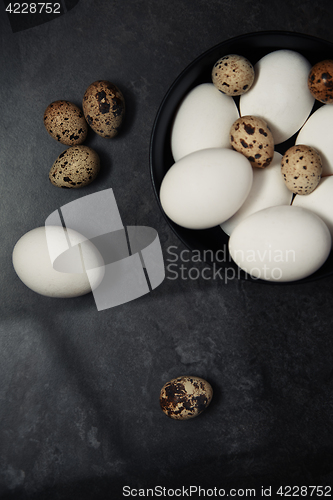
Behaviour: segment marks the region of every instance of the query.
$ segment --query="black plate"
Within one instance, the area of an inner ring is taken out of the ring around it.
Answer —
[[[153,128],[150,147],[150,165],[152,182],[159,206],[169,224],[180,240],[191,250],[199,251],[203,260],[209,264],[224,268],[233,268],[237,277],[261,283],[272,283],[276,284],[280,282],[270,282],[252,278],[242,271],[238,267],[232,260],[228,252],[228,237],[219,226],[204,230],[192,230],[184,228],[176,224],[167,217],[162,208],[159,198],[159,193],[162,180],[168,170],[174,163],[171,151],[171,130],[174,117],[181,100],[193,87],[205,82],[211,82],[211,71],[214,64],[221,56],[233,53],[242,55],[250,60],[253,65],[266,54],[279,49],[290,49],[301,53],[313,65],[320,60],[333,58],[333,44],[329,42],[310,36],[297,33],[272,31],[247,34],[225,41],[215,46],[198,57],[182,72],[171,86],[163,100],[157,114]],[[299,283],[312,281],[333,274],[333,251],[322,267],[310,276],[296,282]],[[295,143],[296,133],[292,138],[274,148],[282,154]],[[322,105],[316,100],[312,113]]]

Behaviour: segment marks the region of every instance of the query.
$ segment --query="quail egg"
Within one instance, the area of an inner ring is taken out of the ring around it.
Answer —
[[[162,387],[160,395],[160,405],[164,413],[172,419],[185,420],[195,417],[202,413],[210,403],[213,395],[213,390],[210,384],[205,380],[198,377],[182,376],[171,380]]]
[[[100,80],[91,84],[87,89],[84,95],[82,104],[84,115],[90,127],[99,135],[106,138],[111,138],[117,135],[125,114],[125,103],[123,95],[119,88],[111,82],[104,80]]]
[[[235,54],[232,54],[221,57],[215,64],[212,70],[212,82],[220,91],[230,96],[238,96],[243,94],[249,90],[253,83],[255,75],[253,65],[245,57]]]
[[[333,60],[328,59],[319,62],[312,67],[308,77],[308,86],[311,93],[317,100],[323,103],[333,103]]]
[[[88,130],[88,126],[84,117],[83,113],[79,107],[68,101],[62,100],[51,102],[44,112],[44,124],[49,135],[62,144],[70,146],[82,144],[86,138]]]
[[[281,171],[285,183],[289,190],[296,194],[306,195],[311,193],[318,185],[321,179],[322,169],[322,164],[320,155],[314,148],[306,145],[299,144],[291,147],[287,150],[282,159],[281,166]]]
[[[230,142],[233,148],[247,157],[253,167],[265,168],[271,163],[274,153],[274,142],[272,134],[266,123],[263,119],[253,116],[243,116],[236,120],[232,126],[230,132]]]
[[[100,160],[98,155],[92,148],[85,146],[74,146],[69,148],[59,155],[57,159],[54,163],[49,173],[49,178],[52,184],[58,187],[67,188],[78,188],[83,187],[91,183],[95,179],[99,172],[100,168]]]

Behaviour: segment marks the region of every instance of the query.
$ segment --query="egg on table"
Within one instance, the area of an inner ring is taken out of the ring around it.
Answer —
[[[273,158],[274,150],[274,142],[272,134],[264,120],[260,118],[252,116],[244,116],[237,119],[232,126],[230,130],[230,144],[235,150],[245,155],[253,167],[264,168],[270,164]]]
[[[69,148],[59,155],[57,159],[54,163],[49,173],[49,178],[52,184],[55,186],[63,188],[78,188],[86,186],[92,182],[97,176],[100,170],[100,162],[99,155],[90,147],[80,145]]]
[[[171,166],[163,179],[160,190],[160,199],[162,207],[168,217],[180,226],[192,229],[206,229],[220,224],[232,216],[244,202],[250,191],[253,179],[253,170],[250,163],[242,154],[230,149],[218,148],[211,148],[194,152],[185,156]]]
[[[322,164],[320,156],[316,150],[306,145],[300,145],[302,144],[293,146],[287,150],[283,156],[281,164],[281,172],[285,183],[288,189],[295,194],[304,195],[309,194],[316,189],[320,181],[322,172]]]
[[[320,217],[308,209],[292,206],[279,206],[267,208],[259,211],[242,220],[236,227],[229,238],[229,251],[232,258],[237,265],[254,278],[268,281],[285,282],[299,280],[312,274],[324,264],[331,250],[331,235],[327,226]]]
[[[47,131],[54,139],[63,144],[70,146],[82,144],[86,138],[88,130],[88,126],[83,114],[79,107],[68,101],[62,100],[51,102],[44,112],[44,124]]]
[[[254,80],[254,69],[250,61],[241,55],[235,54],[230,54],[222,57],[216,62],[212,70],[212,81],[218,90],[230,96],[238,96],[243,94],[251,88]]]
[[[255,73],[255,79],[251,89],[240,97],[240,116],[251,115],[264,119],[267,123],[273,135],[275,145],[283,142],[288,139],[298,131],[307,119],[312,109],[315,100],[308,87],[308,77],[311,66],[305,57],[296,51],[282,49],[271,52],[263,57],[254,65]]]
[[[117,86],[110,82],[105,80],[98,80],[90,85],[85,92],[82,103],[83,111],[86,120],[90,127],[100,136],[106,138],[114,138],[118,133],[123,121],[125,113],[125,102],[124,97],[121,91]]]
[[[171,134],[171,149],[174,160],[177,161],[188,154],[201,149],[217,147],[226,148],[231,148],[229,141],[229,134],[230,128],[233,123],[239,116],[238,109],[232,97],[223,94],[211,83],[205,83],[197,86],[188,93],[180,104],[173,122]]]
[[[210,384],[205,380],[199,377],[191,376],[182,376],[171,380],[162,387],[160,394],[160,405],[163,412],[170,418],[178,420],[186,420],[200,415],[208,406],[212,400],[213,390]]]
[[[17,242],[13,250],[12,257],[13,266],[20,280],[31,290],[44,296],[62,298],[77,297],[88,293],[97,288],[103,279],[105,271],[104,262],[100,253],[93,243],[75,231],[57,226],[44,226],[33,229],[22,236]],[[60,272],[55,270],[51,261],[50,252],[54,255],[68,249],[66,233],[70,236],[73,251],[66,257],[66,253],[62,253],[62,263],[66,265],[66,259],[72,272]],[[82,266],[82,254],[76,246],[84,240],[85,267]],[[89,267],[89,279],[86,271]],[[51,241],[52,249],[48,248]]]
[[[317,63],[312,67],[308,77],[308,83],[309,89],[313,96],[319,101],[323,103],[333,103],[333,60],[327,59]]]
[[[333,107],[330,103],[322,106],[312,114],[298,133],[295,143],[297,145],[304,144],[314,148],[320,155],[322,163],[322,177],[333,174],[333,142],[331,134],[331,130],[333,129]]]
[[[285,205],[290,205],[293,196],[286,186],[281,175],[281,162],[282,156],[279,152],[274,152],[273,160],[268,167],[263,169],[257,168],[253,168],[253,183],[249,194],[245,201],[237,212],[229,219],[224,222],[221,227],[226,234],[230,235],[237,225],[245,218],[258,211],[272,206]]]

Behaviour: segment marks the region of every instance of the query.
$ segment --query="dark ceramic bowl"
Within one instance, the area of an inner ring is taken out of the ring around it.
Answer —
[[[250,60],[253,65],[266,54],[279,49],[290,49],[299,52],[313,65],[320,60],[333,58],[333,44],[329,42],[311,36],[289,32],[279,32],[274,31],[248,34],[227,40],[215,46],[198,57],[186,68],[182,72],[171,86],[163,100],[157,114],[153,128],[150,147],[150,167],[152,181],[158,204],[167,221],[175,233],[185,246],[192,250],[199,251],[203,262],[229,270],[233,269],[236,276],[242,279],[264,283],[273,283],[252,278],[242,271],[238,267],[232,260],[228,252],[228,236],[221,230],[220,226],[204,230],[192,230],[184,228],[176,224],[167,217],[162,208],[159,198],[160,187],[165,174],[174,162],[171,151],[171,130],[174,117],[180,103],[186,94],[194,87],[205,82],[211,82],[211,71],[214,64],[221,56],[233,53],[242,55]],[[300,283],[312,281],[333,274],[333,253],[332,251],[325,264],[313,274],[305,279],[289,283]],[[276,150],[282,154],[295,143],[296,133],[292,138],[277,146]],[[312,113],[322,105],[316,100]]]

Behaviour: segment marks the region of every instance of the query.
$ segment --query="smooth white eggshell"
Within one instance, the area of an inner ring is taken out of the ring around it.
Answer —
[[[221,227],[226,234],[230,235],[237,225],[245,218],[258,211],[272,206],[285,205],[290,205],[292,198],[292,194],[286,186],[281,175],[281,162],[282,156],[279,152],[274,152],[274,156],[270,165],[265,168],[253,168],[253,183],[250,193],[241,207],[233,216],[222,224]]]
[[[329,176],[321,179],[320,183],[314,191],[307,195],[296,195],[293,201],[293,206],[300,207],[310,210],[320,217],[325,222],[329,229],[333,239],[333,176]]]
[[[333,138],[332,134],[333,126],[333,104],[326,104],[321,107],[312,114],[301,129],[296,140],[296,145],[303,144],[315,148],[321,157],[323,170],[322,171],[322,177],[333,174]]]
[[[238,110],[233,98],[224,94],[217,89],[213,83],[204,83],[196,87],[189,92],[180,105],[173,123],[171,137],[171,148],[173,157],[175,161],[192,152],[202,149],[216,147],[227,148],[231,148],[229,137],[229,132],[232,125],[239,116]]]
[[[101,255],[95,246],[88,239],[84,243],[84,254],[85,262],[89,262],[90,276],[90,283],[86,271],[83,271],[81,259],[79,263],[73,262],[74,252],[69,257],[69,262],[75,264],[75,270],[81,269],[83,272],[60,272],[54,269],[52,265],[46,237],[46,228],[44,226],[33,229],[22,236],[18,241],[13,249],[12,260],[14,268],[18,276],[25,285],[35,292],[45,296],[63,298],[80,296],[90,292],[98,286],[102,280],[105,272],[104,263]],[[57,226],[48,226],[47,229],[52,245],[53,254],[57,256],[57,246],[58,244],[60,252],[63,248],[62,244],[64,235],[64,228]],[[75,245],[82,242],[82,235],[70,229],[65,229],[70,235],[71,244]],[[65,254],[62,254],[60,258],[62,265],[66,267],[66,261]],[[80,259],[80,251],[75,255]]]
[[[297,280],[307,277],[319,269],[326,260],[331,250],[331,235],[325,223],[315,214],[308,209],[292,206],[284,206],[270,207],[255,213],[244,219],[234,230],[229,240],[229,251],[232,258],[239,267],[254,277],[269,281],[276,281],[285,282]]]
[[[250,90],[240,97],[240,116],[251,115],[258,116],[266,121],[273,135],[274,143],[278,144],[288,139],[301,128],[311,111],[315,100],[308,88],[307,80],[311,67],[310,63],[300,53],[290,50],[277,50],[266,55],[255,64],[255,80]]]
[[[173,165],[166,174],[162,182],[160,193],[160,200],[163,208],[168,217],[180,226],[193,229],[204,229],[218,225],[233,215],[240,207],[248,195],[252,186],[253,172],[250,162],[241,154],[233,150],[221,148],[212,148],[198,151],[185,156]]]

